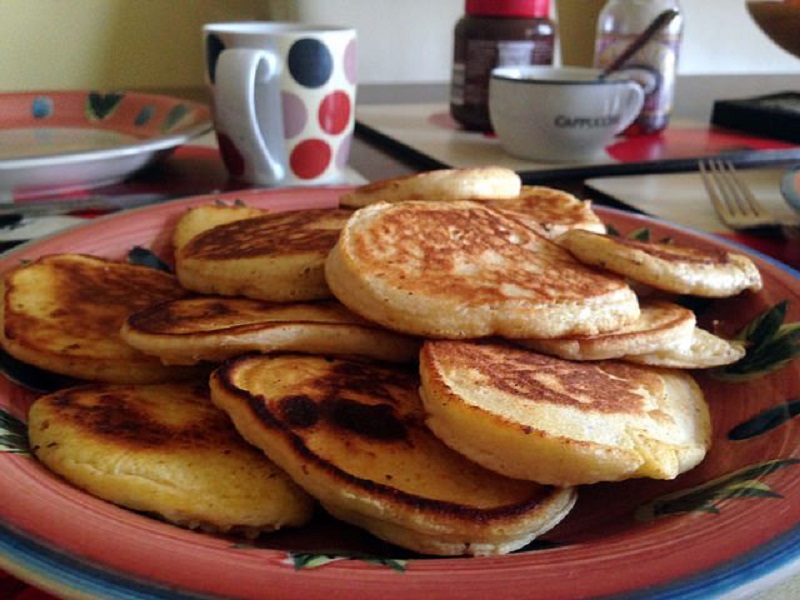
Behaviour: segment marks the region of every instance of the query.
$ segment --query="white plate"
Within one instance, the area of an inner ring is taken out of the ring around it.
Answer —
[[[107,94],[87,91],[54,91],[0,94],[0,201],[46,194],[61,193],[116,183],[158,160],[189,140],[210,130],[212,126],[208,108],[201,104],[164,96],[123,92]]]

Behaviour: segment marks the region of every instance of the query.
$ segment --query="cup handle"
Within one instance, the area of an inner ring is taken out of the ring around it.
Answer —
[[[637,82],[631,81],[626,82],[627,93],[623,100],[623,116],[615,132],[615,135],[619,134],[635,121],[644,106],[645,98],[645,93],[643,87]]]
[[[279,62],[275,54],[264,50],[241,48],[223,50],[218,60],[215,79],[215,110],[227,136],[252,162],[253,171],[263,174],[275,184],[286,177],[286,152],[280,90],[280,73]]]

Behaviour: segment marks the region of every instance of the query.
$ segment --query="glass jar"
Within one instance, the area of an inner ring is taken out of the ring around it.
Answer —
[[[612,64],[637,36],[641,34],[656,17],[664,11],[671,9],[678,11],[678,15],[643,47],[627,60],[620,71],[639,81],[645,89],[645,104],[638,118],[623,134],[628,136],[650,134],[662,131],[668,124],[673,105],[678,57],[683,30],[683,14],[678,0],[608,0],[598,18],[594,63],[595,68],[604,68]]]
[[[553,63],[556,32],[555,24],[550,18],[550,0],[466,0],[466,15],[460,19],[455,27],[453,61],[450,96],[450,112],[454,119],[468,130],[491,131],[488,107],[488,89],[491,71],[495,66],[536,64],[549,65]]]

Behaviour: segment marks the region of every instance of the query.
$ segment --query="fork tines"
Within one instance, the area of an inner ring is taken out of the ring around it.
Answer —
[[[711,159],[705,164],[701,161],[698,166],[705,186],[714,208],[720,220],[726,225],[734,229],[740,229],[772,226],[777,224],[776,219],[765,209],[761,205],[746,185],[739,177],[732,163],[721,159]]]

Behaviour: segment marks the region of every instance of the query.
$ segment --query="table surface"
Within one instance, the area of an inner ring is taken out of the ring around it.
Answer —
[[[713,100],[723,98],[740,98],[787,90],[800,90],[800,71],[796,74],[685,76],[678,79],[675,116],[705,123],[709,121]],[[376,180],[419,172],[423,165],[370,140],[356,136],[351,147],[350,166],[366,180]],[[381,85],[363,86],[359,91],[359,104],[447,102],[447,86],[443,84],[419,84],[415,85]],[[636,180],[609,180],[607,185],[596,178],[588,183],[582,179],[565,178],[547,184],[574,193],[582,197],[591,197],[600,203],[631,208],[629,198],[616,199],[607,191],[623,190],[620,196],[628,194],[630,189],[646,190],[649,186],[637,186]],[[776,586],[753,597],[759,600],[786,600],[800,597],[800,577],[780,583]],[[24,589],[22,584],[0,573],[0,598],[25,598],[44,600],[48,596]],[[205,90],[195,89],[149,90],[195,99],[205,100]],[[217,170],[209,175],[209,185],[224,184],[224,173],[219,164]],[[198,140],[205,147],[214,146],[213,134]],[[644,208],[633,205],[633,209],[646,210],[647,198],[643,200]],[[650,188],[658,189],[658,184],[650,181]],[[713,229],[713,224],[708,224],[707,229]],[[663,213],[656,216],[672,216]]]

